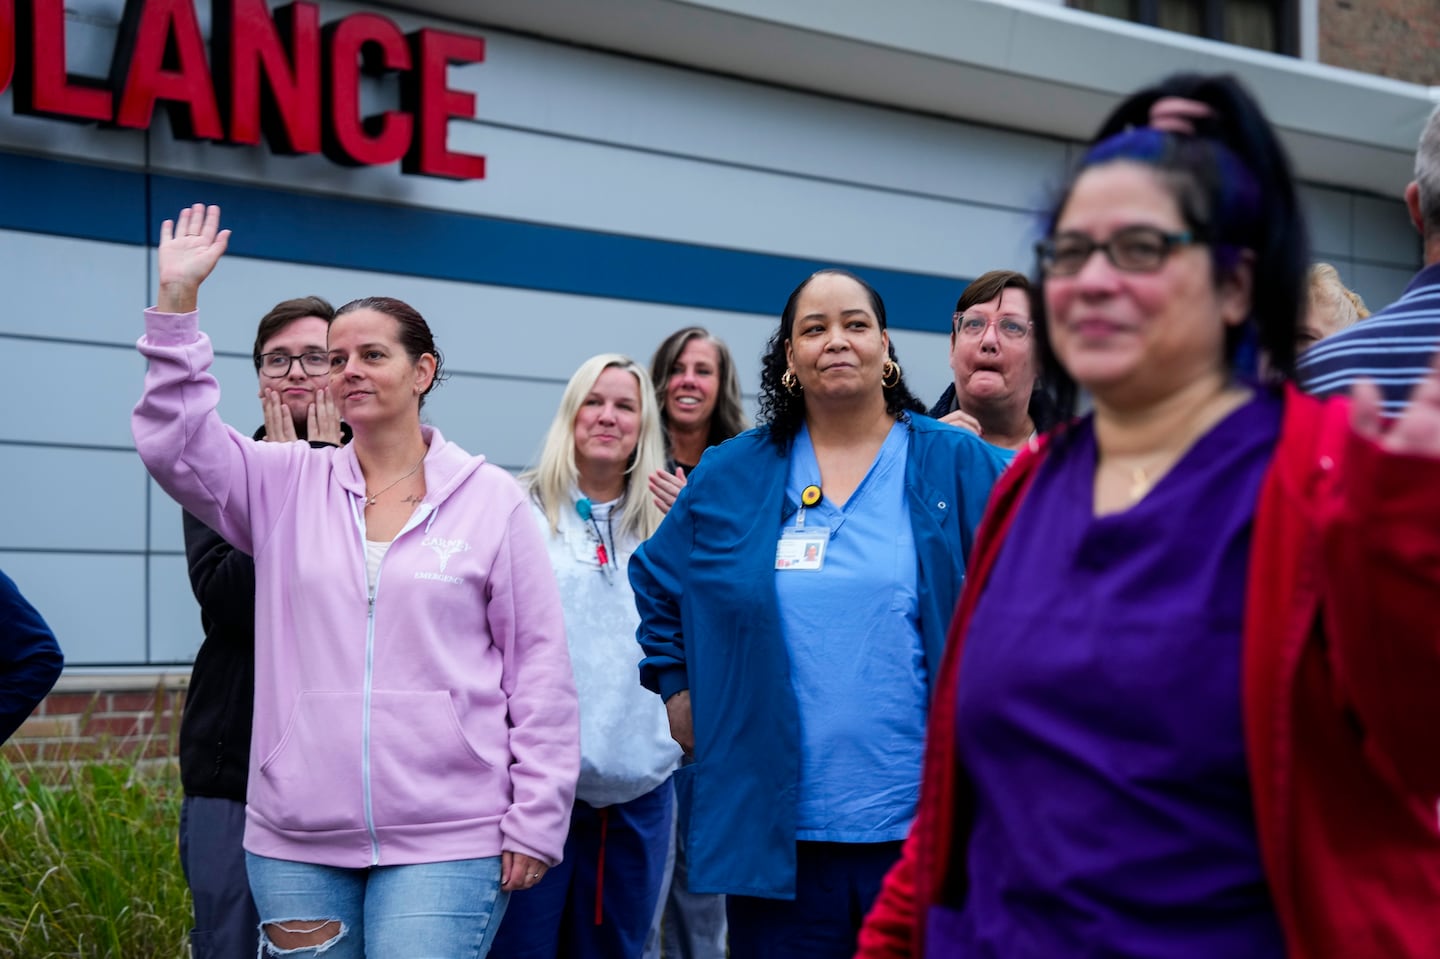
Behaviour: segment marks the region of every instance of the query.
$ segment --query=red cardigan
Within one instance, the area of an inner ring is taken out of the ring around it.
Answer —
[[[1440,956],[1440,625],[1440,459],[1390,455],[1350,432],[1346,400],[1319,401],[1290,389],[1277,449],[1257,504],[1248,578],[1242,673],[1246,745],[1260,851],[1290,959],[1430,959]],[[932,705],[919,809],[900,861],[892,869],[860,935],[860,958],[922,957],[925,916],[947,887],[963,895],[965,862],[949,859],[957,828],[970,819],[970,788],[954,759],[958,669],[965,632],[1010,525],[1047,452],[1045,441],[1020,455],[998,484],[971,554],[971,570],[956,612]]]

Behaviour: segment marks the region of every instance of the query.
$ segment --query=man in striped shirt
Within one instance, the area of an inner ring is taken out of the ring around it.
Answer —
[[[1399,300],[1353,326],[1321,341],[1298,358],[1296,377],[1302,387],[1318,396],[1348,393],[1357,380],[1368,379],[1376,383],[1383,393],[1385,415],[1396,416],[1403,410],[1415,385],[1428,373],[1440,341],[1440,106],[1431,114],[1420,139],[1415,166],[1415,180],[1408,185],[1404,195],[1411,219],[1421,234],[1425,267],[1414,277]]]

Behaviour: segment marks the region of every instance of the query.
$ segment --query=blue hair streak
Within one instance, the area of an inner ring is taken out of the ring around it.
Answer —
[[[1248,165],[1222,142],[1207,137],[1179,134],[1146,127],[1132,127],[1097,143],[1086,152],[1078,166],[1081,170],[1115,161],[1128,161],[1155,168],[1159,172],[1171,171],[1212,181],[1198,183],[1209,209],[1203,212],[1182,201],[1181,206],[1190,227],[1209,244],[1217,277],[1231,274],[1237,267],[1261,229],[1262,201],[1260,182]],[[1259,374],[1260,338],[1254,315],[1250,315],[1241,329],[1232,362],[1233,370],[1242,377],[1253,378]]]

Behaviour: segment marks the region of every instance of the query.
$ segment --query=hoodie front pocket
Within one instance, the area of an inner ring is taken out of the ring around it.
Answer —
[[[307,831],[359,829],[364,826],[361,774],[361,694],[356,692],[322,691],[303,691],[297,699],[283,736],[259,767],[259,781],[249,784],[248,799],[259,815],[281,829]]]
[[[449,691],[376,691],[372,692],[371,735],[372,806],[376,826],[448,822],[500,817],[511,803],[508,776],[497,770],[479,754],[464,734]],[[497,729],[496,736],[504,737],[508,731]]]

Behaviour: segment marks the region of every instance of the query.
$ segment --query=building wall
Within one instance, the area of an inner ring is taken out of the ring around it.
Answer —
[[[74,765],[95,762],[119,762],[137,770],[163,771],[178,762],[179,721],[184,709],[185,676],[181,674],[152,676],[115,676],[67,675],[0,750],[0,759],[52,780],[60,781],[73,772]]]
[[[496,31],[487,31],[487,61],[451,70],[451,86],[476,91],[480,115],[451,125],[451,148],[487,155],[487,179],[460,183],[400,175],[397,168],[346,169],[324,159],[175,141],[161,118],[147,134],[14,116],[9,94],[0,97],[0,262],[7,264],[8,309],[0,314],[0,346],[12,362],[4,393],[14,414],[0,424],[0,497],[10,505],[0,529],[0,563],[55,626],[72,666],[151,667],[188,661],[201,635],[186,577],[178,509],[148,478],[133,451],[128,419],[144,370],[133,345],[154,292],[152,242],[161,220],[194,200],[220,202],[235,233],[230,253],[201,293],[202,325],[215,341],[224,420],[249,433],[260,421],[250,350],[256,318],[278,299],[315,292],[337,302],[376,293],[409,299],[431,320],[453,376],[427,403],[427,417],[449,437],[513,470],[529,463],[572,369],[596,351],[619,350],[645,360],[662,337],[681,325],[706,324],[731,344],[752,406],[761,350],[788,291],[818,266],[841,263],[865,273],[885,295],[898,351],[915,392],[932,399],[948,381],[945,333],[953,303],[967,278],[994,267],[1029,269],[1039,214],[1074,148],[1064,140],[870,106]],[[1398,200],[1328,187],[1309,187],[1316,249],[1376,306],[1393,299],[1418,264],[1418,246]],[[98,76],[106,73],[120,0],[88,0],[71,18],[73,71]],[[361,7],[322,3],[326,21]],[[406,29],[433,22],[385,10]]]
[[[1323,63],[1428,86],[1440,85],[1440,9],[1435,0],[1319,0],[1319,59]]]

